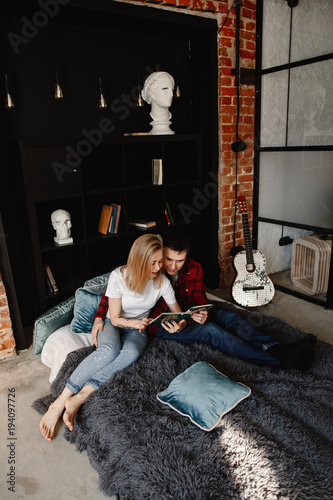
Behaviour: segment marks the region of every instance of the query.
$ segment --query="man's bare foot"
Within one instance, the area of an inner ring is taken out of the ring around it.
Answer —
[[[74,419],[76,415],[78,410],[82,404],[78,401],[76,396],[74,396],[70,398],[65,402],[65,411],[63,416],[63,420],[65,424],[71,432],[74,428]]]
[[[60,418],[64,408],[63,404],[55,402],[50,405],[48,410],[41,420],[40,425],[40,431],[48,441],[52,441],[54,434],[55,428],[57,423]]]
[[[71,397],[66,400],[64,405],[65,407],[65,411],[63,417],[63,421],[71,432],[74,428],[74,420],[77,413],[79,409],[86,400],[91,393],[95,390],[91,386],[87,385],[88,386],[84,386],[82,390],[74,396]]]

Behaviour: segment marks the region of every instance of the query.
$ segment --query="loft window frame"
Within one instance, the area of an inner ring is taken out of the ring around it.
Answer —
[[[288,124],[290,92],[290,73],[293,68],[302,67],[321,62],[333,59],[333,52],[313,57],[303,59],[291,62],[292,24],[293,9],[290,7],[290,22],[288,63],[267,68],[262,69],[263,18],[263,4],[264,0],[258,0],[257,5],[256,60],[256,81],[255,104],[255,133],[254,156],[254,174],[253,197],[253,246],[257,247],[259,222],[308,230],[325,234],[332,234],[333,229],[268,218],[259,217],[259,190],[260,168],[260,155],[262,152],[323,151],[333,151],[333,145],[317,146],[287,146],[288,140]],[[285,146],[262,147],[260,143],[261,117],[262,76],[279,72],[287,69],[288,73],[287,108]],[[332,248],[328,289],[326,303],[313,297],[281,286],[275,285],[278,289],[290,294],[322,306],[324,304],[326,308],[333,309],[333,245]]]

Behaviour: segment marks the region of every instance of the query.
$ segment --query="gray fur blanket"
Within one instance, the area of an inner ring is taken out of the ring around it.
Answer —
[[[73,432],[65,431],[65,437],[81,451],[86,450],[92,465],[99,473],[101,490],[107,495],[117,494],[120,500],[327,500],[333,498],[333,396],[333,347],[319,340],[316,349],[316,358],[313,367],[305,373],[294,370],[282,371],[255,365],[232,357],[206,346],[189,346],[175,342],[152,338],[143,356],[132,366],[115,376],[89,397],[77,415]],[[204,359],[230,378],[251,387],[252,395],[223,417],[220,426],[208,433],[157,400],[156,395],[168,386],[172,379],[194,363]],[[34,402],[33,407],[43,414],[49,405],[60,393],[73,370],[92,348],[84,348],[69,354],[51,388],[51,394]],[[248,317],[253,323],[286,342],[295,342],[305,334],[279,319],[245,311],[243,315]],[[229,303],[216,306],[233,309]]]

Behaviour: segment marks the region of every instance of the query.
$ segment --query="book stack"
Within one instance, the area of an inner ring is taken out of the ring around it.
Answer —
[[[118,231],[121,208],[121,205],[112,203],[108,205],[103,205],[98,226],[98,232],[105,235],[110,234],[116,234]]]

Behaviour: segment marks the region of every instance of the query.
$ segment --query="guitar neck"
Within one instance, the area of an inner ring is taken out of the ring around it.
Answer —
[[[244,235],[245,246],[246,254],[246,258],[247,264],[254,265],[252,242],[247,212],[242,214],[242,219]]]

